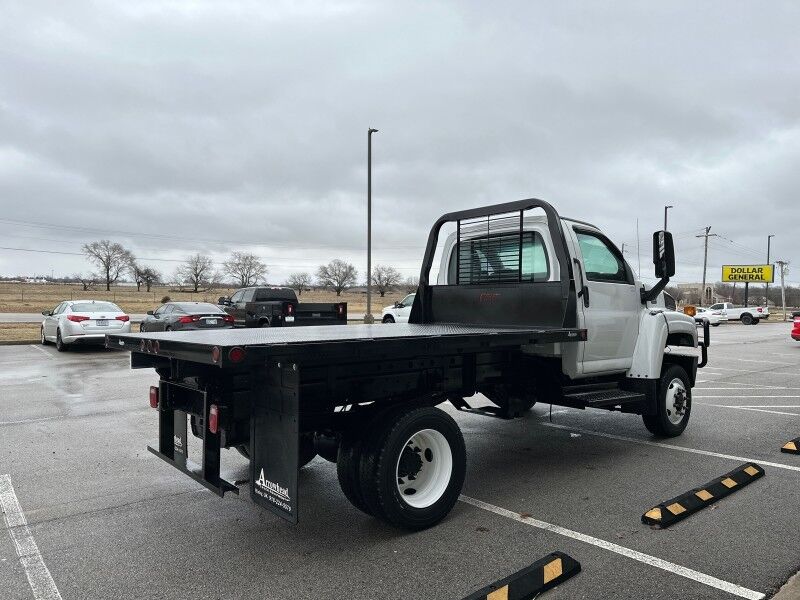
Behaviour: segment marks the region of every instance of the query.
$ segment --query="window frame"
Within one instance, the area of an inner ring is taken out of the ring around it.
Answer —
[[[588,281],[599,283],[606,283],[626,285],[635,285],[635,280],[631,269],[621,252],[608,237],[598,231],[583,227],[573,226],[576,242],[581,253],[583,274]],[[602,242],[611,253],[620,263],[624,270],[625,276],[625,280],[610,276],[590,276],[588,269],[586,269],[586,259],[578,236],[579,234],[586,235],[593,237]]]

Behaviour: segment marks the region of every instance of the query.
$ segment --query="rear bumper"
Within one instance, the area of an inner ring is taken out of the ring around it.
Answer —
[[[105,341],[105,334],[84,334],[80,335],[74,335],[62,336],[62,341],[66,344],[74,344],[97,345],[104,345]]]

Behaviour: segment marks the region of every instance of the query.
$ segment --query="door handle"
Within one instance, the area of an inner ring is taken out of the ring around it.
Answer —
[[[585,283],[582,268],[580,261],[576,258],[573,258],[574,263],[577,267],[578,272],[580,276],[581,289],[576,296],[579,298],[583,297],[583,301],[585,308],[590,306],[589,288]]]

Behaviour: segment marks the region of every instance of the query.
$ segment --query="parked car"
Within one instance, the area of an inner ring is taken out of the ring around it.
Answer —
[[[762,306],[738,307],[731,303],[723,302],[710,306],[708,310],[713,311],[719,311],[722,321],[739,320],[745,325],[757,324],[761,319],[769,319],[769,311],[768,307]]]
[[[53,309],[42,311],[44,317],[40,332],[42,344],[54,343],[59,351],[65,351],[70,344],[103,344],[107,333],[130,333],[130,318],[114,303],[97,300],[63,301]]]
[[[233,316],[236,327],[272,327],[318,325],[347,325],[347,302],[329,303],[300,303],[294,290],[287,287],[264,287],[242,288],[233,293],[231,297],[220,297],[218,301],[220,306],[229,314]]]
[[[411,293],[400,301],[391,306],[385,307],[382,312],[382,323],[405,323],[407,324],[416,293]]]
[[[719,326],[722,320],[721,311],[714,311],[706,308],[696,307],[695,310],[695,314],[694,318],[697,323],[701,324],[705,321],[708,321],[711,326]]]
[[[800,312],[793,312],[793,328],[791,333],[791,337],[796,341],[800,341]]]
[[[168,302],[153,311],[148,311],[147,315],[140,325],[140,332],[192,330],[218,328],[231,328],[234,324],[234,319],[219,307],[211,303],[199,302]]]

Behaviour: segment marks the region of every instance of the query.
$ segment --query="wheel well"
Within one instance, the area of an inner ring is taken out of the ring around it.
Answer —
[[[662,374],[668,366],[674,364],[683,367],[689,378],[691,386],[694,387],[696,380],[696,359],[687,356],[665,355],[662,366]]]

